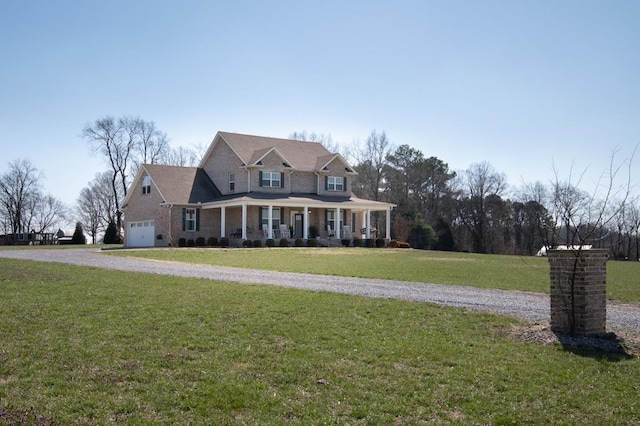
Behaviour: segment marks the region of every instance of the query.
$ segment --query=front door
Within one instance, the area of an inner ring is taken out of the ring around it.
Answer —
[[[299,213],[295,213],[294,216],[294,233],[293,237],[296,238],[302,238],[303,236],[304,222],[304,218],[303,214]]]

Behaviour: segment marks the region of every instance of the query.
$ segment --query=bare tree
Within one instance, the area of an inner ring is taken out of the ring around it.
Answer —
[[[382,200],[384,191],[384,168],[387,163],[387,158],[391,153],[393,146],[384,131],[377,133],[374,129],[363,145],[355,143],[352,149],[351,154],[355,162],[355,169],[358,173],[353,190],[356,195],[378,201]]]
[[[97,236],[101,229],[100,210],[101,207],[98,199],[93,192],[90,187],[84,187],[81,191],[77,201],[77,209],[79,218],[84,230],[89,234],[92,240],[92,244],[96,244],[97,240]]]
[[[140,138],[140,120],[129,117],[124,117],[117,119],[110,117],[105,117],[85,126],[82,133],[83,137],[87,140],[94,151],[103,155],[110,168],[111,175],[110,186],[115,201],[116,219],[116,225],[120,236],[122,231],[122,208],[121,203],[126,195],[129,182],[130,168],[134,161],[134,155],[141,145]]]
[[[501,197],[506,189],[506,178],[504,174],[496,172],[494,168],[487,162],[473,164],[465,171],[459,175],[457,185],[460,190],[460,198],[457,203],[457,219],[466,227],[470,234],[474,252],[483,253],[487,252],[488,219],[487,202],[490,197],[497,196]]]
[[[133,166],[131,172],[132,177],[136,174],[141,164],[160,164],[165,163],[171,151],[168,140],[168,136],[163,132],[158,129],[153,121],[145,121],[139,118],[131,120],[130,126],[138,140],[135,146],[135,156],[133,159]]]
[[[199,159],[197,153],[191,149],[180,146],[174,149],[169,149],[167,154],[163,161],[163,164],[176,166],[191,167],[198,165]]]
[[[53,231],[55,227],[65,227],[69,222],[68,216],[69,210],[65,204],[51,195],[38,193],[34,199],[35,202],[34,207],[31,211],[31,218],[29,228],[39,233],[47,232],[49,230]]]
[[[331,134],[326,134],[313,132],[309,133],[306,130],[301,132],[295,131],[289,135],[289,139],[311,142],[318,142],[327,148],[330,152],[335,153],[339,153],[346,158],[348,153],[344,151],[345,147],[338,142],[334,141]]]
[[[9,171],[0,176],[0,216],[2,217],[5,233],[9,233],[13,235],[29,231],[29,223],[30,216],[27,209],[33,206],[33,200],[40,192],[40,184],[41,176],[37,169],[26,158],[9,163]]]
[[[627,211],[628,212],[627,217],[628,240],[627,257],[629,259],[634,259],[640,261],[640,209],[637,200],[633,202],[629,203]],[[633,251],[634,241],[635,243],[635,255]]]
[[[637,146],[630,158],[619,163],[615,161],[616,150],[612,152],[608,169],[601,176],[590,194],[577,188],[586,172],[581,173],[577,183],[573,183],[573,164],[570,170],[569,179],[561,180],[557,171],[554,166],[555,178],[553,185],[555,197],[554,206],[557,211],[557,215],[567,229],[567,241],[573,254],[572,270],[563,271],[568,283],[568,294],[563,293],[562,297],[568,317],[569,326],[571,335],[575,333],[576,318],[575,289],[579,262],[583,251],[589,246],[601,238],[605,229],[612,223],[629,202],[636,202],[630,199],[632,194],[631,167]]]
[[[77,200],[77,212],[84,229],[88,232],[92,239],[94,245],[97,241],[97,236],[101,233],[105,231],[110,221],[114,220],[116,215],[115,200],[110,186],[111,178],[111,172],[107,171],[102,173],[98,173],[94,179],[86,187],[82,189]]]
[[[516,198],[523,206],[523,210],[518,212],[524,214],[524,217],[517,217],[516,222],[520,224],[526,223],[525,246],[529,248],[529,254],[533,254],[533,247],[538,250],[544,247],[545,249],[557,246],[558,230],[557,226],[558,220],[553,216],[554,208],[553,195],[547,186],[538,180],[537,182],[524,184],[522,188],[517,192]]]
[[[9,171],[0,177],[0,221],[5,232],[11,235],[15,244],[16,234],[27,233],[41,233],[52,231],[52,228],[65,222],[68,211],[63,203],[51,195],[42,193],[41,184],[42,175],[27,159],[15,161],[9,164]]]

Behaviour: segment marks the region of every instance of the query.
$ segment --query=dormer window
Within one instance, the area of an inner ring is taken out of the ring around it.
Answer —
[[[142,194],[145,195],[150,193],[151,191],[151,179],[148,175],[144,177],[142,181]]]
[[[279,188],[283,187],[283,173],[277,172],[268,172],[260,172],[260,186],[263,187]]]
[[[325,189],[328,191],[345,191],[345,183],[346,179],[344,177],[328,176],[326,178],[325,185]]]

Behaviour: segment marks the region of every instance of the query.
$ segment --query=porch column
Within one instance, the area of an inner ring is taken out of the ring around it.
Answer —
[[[390,240],[390,234],[391,218],[390,220],[391,209],[388,209],[386,213],[386,232],[385,232],[387,241],[388,240]]]
[[[368,209],[366,211],[366,238],[369,239],[371,238],[371,211],[372,210]]]
[[[308,214],[309,208],[308,206],[304,206],[303,221],[303,239],[308,239],[308,230],[309,224],[308,219],[309,215]]]
[[[242,222],[241,226],[242,230],[242,239],[245,240],[247,239],[247,206],[246,204],[242,204]]]
[[[335,235],[335,239],[339,240],[341,237],[342,230],[341,225],[342,227],[342,221],[341,210],[338,206],[336,209],[336,224]]]
[[[221,229],[220,233],[220,237],[223,238],[226,236],[226,207],[222,205],[221,210],[221,221],[220,225]]]
[[[273,238],[272,219],[273,205],[268,205],[268,238],[271,239]]]

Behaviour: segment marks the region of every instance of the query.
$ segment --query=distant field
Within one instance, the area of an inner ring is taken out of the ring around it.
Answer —
[[[110,252],[115,255],[130,256],[170,261],[281,271],[373,278],[393,279],[415,282],[472,286],[476,287],[539,292],[549,292],[549,265],[548,258],[494,255],[397,249],[337,248],[308,248],[210,249],[181,248],[177,249],[165,249],[118,251]],[[612,300],[640,302],[640,262],[619,262],[609,261],[607,268],[607,297]]]
[[[640,360],[635,357],[536,344],[514,336],[527,325],[514,319],[427,304],[273,287],[115,271],[0,258],[0,424],[66,425],[113,424],[319,425],[470,424],[638,424],[640,420]],[[440,260],[414,260],[429,265],[474,263],[439,254]],[[349,256],[330,251],[313,253],[323,259],[345,259]],[[373,252],[364,257],[383,258],[393,253]],[[279,258],[282,251],[265,251],[259,254]],[[220,256],[223,251],[209,250],[207,256]]]

